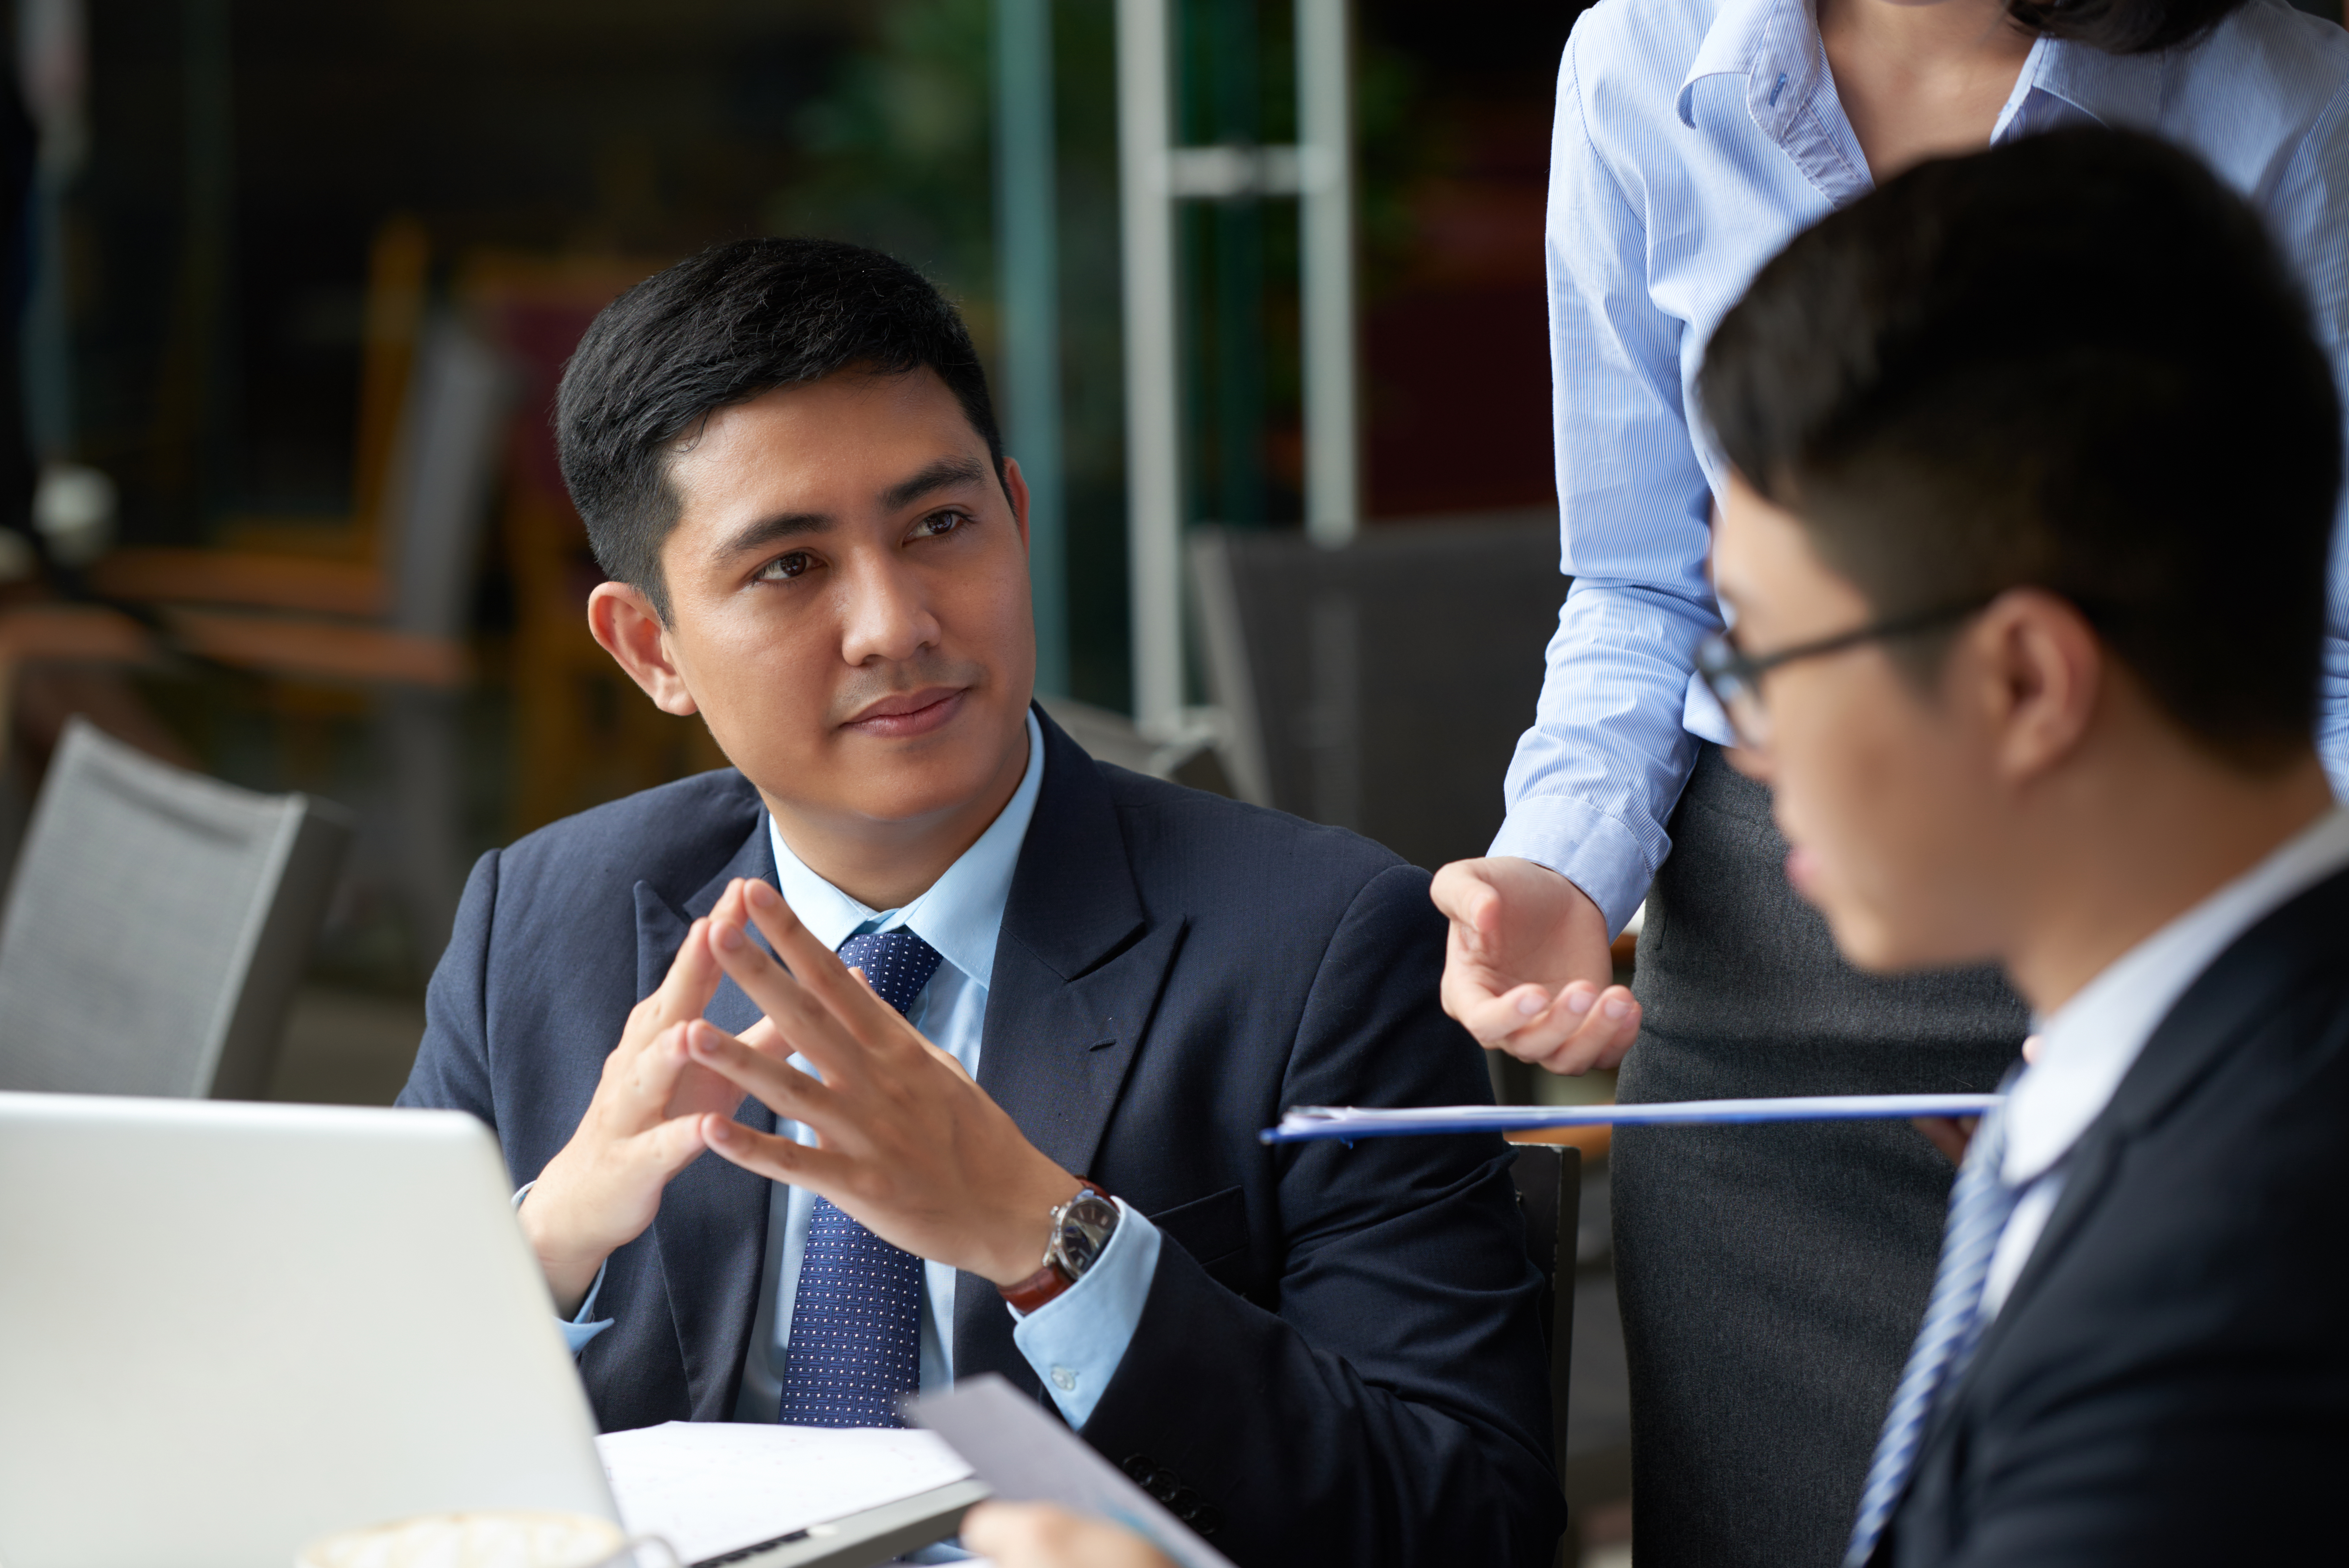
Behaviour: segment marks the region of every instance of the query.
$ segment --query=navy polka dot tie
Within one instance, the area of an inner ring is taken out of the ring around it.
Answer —
[[[813,1206],[792,1313],[779,1419],[783,1424],[833,1428],[900,1426],[898,1401],[920,1386],[919,1315],[924,1280],[923,1260],[878,1238],[832,1203],[819,1197]],[[851,937],[838,950],[844,964],[863,969],[877,994],[905,1013],[942,961],[936,950],[907,929]]]

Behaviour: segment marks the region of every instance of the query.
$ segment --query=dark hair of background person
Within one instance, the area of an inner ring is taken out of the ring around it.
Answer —
[[[811,383],[847,369],[894,376],[927,367],[952,390],[1002,478],[1004,452],[982,365],[959,314],[919,272],[885,254],[850,244],[813,239],[762,238],[720,244],[655,275],[625,293],[596,317],[564,370],[556,397],[555,431],[563,474],[604,572],[645,592],[665,622],[671,611],[660,567],[660,550],[682,509],[667,472],[670,455],[711,413],[784,387]]]
[[[2150,53],[2177,47],[2215,26],[2248,0],[2008,0],[2009,14],[2026,30],[2084,44],[2115,54]]]
[[[1796,515],[1820,556],[1888,618],[1983,600],[2011,587],[2034,586],[2068,597],[2171,720],[2214,754],[2255,772],[2302,755],[2314,733],[2330,548],[2342,475],[2341,402],[2298,287],[2252,210],[2188,154],[2136,134],[2080,128],[2021,140],[1978,154],[1922,163],[1804,232],[1762,270],[1709,343],[1697,397],[1728,459],[1752,486]],[[1930,683],[1949,640],[1945,635],[1895,643],[1909,673]]]

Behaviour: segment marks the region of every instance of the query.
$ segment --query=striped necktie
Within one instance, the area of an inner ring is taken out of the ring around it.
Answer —
[[[2002,1107],[1993,1107],[1981,1119],[1952,1192],[1944,1241],[1924,1320],[1886,1417],[1844,1563],[1846,1568],[1861,1568],[1874,1552],[1910,1478],[1920,1442],[1939,1395],[1962,1376],[1984,1327],[1980,1311],[1991,1260],[2020,1194],[2001,1174],[2005,1140]]]
[[[923,1260],[880,1239],[821,1196],[813,1204],[792,1313],[778,1421],[783,1424],[833,1428],[900,1426],[898,1401],[919,1386],[919,1315],[924,1280]],[[942,955],[912,931],[902,929],[851,937],[838,950],[844,964],[863,969],[876,992],[902,1013],[906,1012],[938,967]]]

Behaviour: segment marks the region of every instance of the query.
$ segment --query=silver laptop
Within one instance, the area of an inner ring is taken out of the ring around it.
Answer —
[[[176,1564],[190,1568],[289,1568],[304,1542],[324,1534],[421,1513],[490,1508],[554,1509],[618,1520],[596,1453],[589,1408],[510,1206],[505,1170],[487,1129],[460,1114],[0,1093],[0,1563],[16,1568]]]
[[[618,1521],[583,1390],[511,1207],[506,1168],[487,1128],[460,1113],[0,1093],[0,1565],[21,1568],[291,1568],[303,1543],[324,1534],[426,1513],[491,1509],[553,1509]],[[744,1568],[868,1563],[946,1534],[986,1489],[971,1480],[726,1553]]]

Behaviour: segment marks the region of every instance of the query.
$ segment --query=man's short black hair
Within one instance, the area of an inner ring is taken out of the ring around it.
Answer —
[[[2140,135],[2078,128],[1918,166],[1802,234],[1764,268],[1711,339],[1697,397],[1729,460],[1752,486],[1797,516],[1821,556],[1888,617],[1961,605],[2033,585],[2071,599],[2168,715],[2209,752],[2252,769],[2302,754],[2313,736],[2331,543],[2342,478],[2341,404],[2298,286],[2251,209],[2190,156]],[[1911,644],[1907,664],[1924,676],[1947,639]]]
[[[762,237],[715,245],[626,291],[595,318],[564,370],[556,400],[555,426],[562,472],[604,572],[647,593],[665,620],[670,611],[658,554],[681,508],[667,472],[670,454],[712,413],[783,387],[812,382],[847,369],[897,375],[927,367],[947,383],[1002,475],[1003,450],[982,366],[960,316],[930,282],[911,267],[878,252],[836,241]]]

